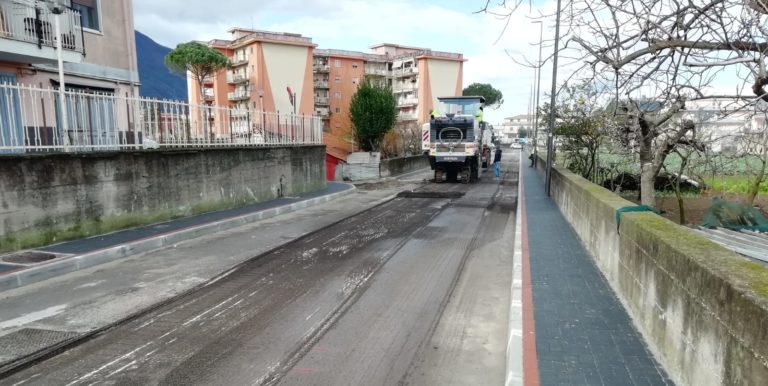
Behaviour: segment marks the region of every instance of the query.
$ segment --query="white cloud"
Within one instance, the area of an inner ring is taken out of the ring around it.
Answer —
[[[259,1],[257,6],[252,1],[230,0],[213,3],[202,0],[165,0],[161,2],[149,0],[135,0],[135,28],[168,47],[188,40],[208,40],[214,38],[227,38],[226,30],[234,26],[297,33],[310,37],[320,47],[364,51],[371,45],[383,42],[432,48],[436,50],[463,53],[468,60],[464,72],[464,86],[474,82],[489,83],[503,92],[506,102],[500,109],[486,112],[486,119],[497,123],[505,117],[527,112],[530,91],[534,81],[534,69],[514,63],[507,52],[519,62],[536,60],[538,53],[539,29],[522,9],[514,13],[505,30],[506,20],[487,14],[473,14],[469,11],[449,8],[441,2],[427,5],[425,1],[399,0],[376,2],[361,0],[287,0]],[[542,76],[542,89],[548,89],[549,70],[545,66]],[[552,9],[550,0],[545,6]],[[554,33],[545,29],[545,35]],[[484,2],[478,0],[478,7]]]

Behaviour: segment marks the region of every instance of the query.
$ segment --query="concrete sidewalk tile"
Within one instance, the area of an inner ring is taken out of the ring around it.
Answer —
[[[634,385],[649,383],[655,385],[672,384],[649,352],[626,312],[571,227],[544,191],[542,180],[533,170],[523,170],[531,265],[531,278],[538,358],[542,384]]]

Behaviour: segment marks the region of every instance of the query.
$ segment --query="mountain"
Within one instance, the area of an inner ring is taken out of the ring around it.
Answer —
[[[157,43],[147,36],[136,30],[135,35],[139,75],[141,84],[140,91],[140,96],[155,98],[181,100],[187,100],[187,84],[186,79],[182,76],[172,72],[164,65],[164,57],[171,49]]]

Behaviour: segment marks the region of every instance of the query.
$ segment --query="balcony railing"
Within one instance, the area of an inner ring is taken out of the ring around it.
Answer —
[[[227,77],[227,82],[230,84],[236,84],[248,81],[248,77],[247,74],[237,73],[233,74],[228,72]]]
[[[392,90],[396,93],[408,92],[412,92],[418,90],[418,85],[417,87],[414,83],[413,85],[395,85]]]
[[[329,98],[327,97],[317,97],[316,95],[315,100],[315,105],[328,105],[329,103]]]
[[[418,99],[414,98],[402,98],[404,99],[399,99],[397,103],[398,107],[402,107],[411,106],[418,104]]]
[[[329,84],[328,81],[315,81],[314,83],[314,87],[317,88],[329,88]]]
[[[398,119],[402,121],[415,120],[417,119],[417,115],[414,113],[402,113],[398,115]]]
[[[238,101],[248,99],[250,98],[250,92],[245,90],[239,90],[237,91],[228,93],[228,99],[231,101]]]
[[[415,75],[419,73],[418,68],[416,67],[407,67],[409,68],[405,68],[395,69],[393,71],[393,75],[396,77],[405,77]]]
[[[233,57],[230,62],[231,66],[234,67],[241,66],[246,64],[249,62],[249,58],[245,57]]]
[[[375,68],[365,67],[363,72],[367,75],[382,76],[389,76],[390,74],[388,70],[379,68]]]
[[[37,6],[32,2],[16,0],[7,1],[0,1],[0,39],[9,39],[27,42],[35,44],[40,48],[44,46],[51,47],[56,47],[55,25],[55,15],[43,4]],[[84,53],[83,34],[80,13],[66,7],[64,11],[60,16],[60,27],[62,47],[64,50]]]
[[[330,66],[328,65],[321,65],[315,64],[314,67],[314,71],[317,72],[321,73],[325,73],[329,72],[330,68]]]

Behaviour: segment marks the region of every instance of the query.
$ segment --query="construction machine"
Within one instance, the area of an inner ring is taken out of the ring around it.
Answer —
[[[434,173],[435,182],[452,181],[458,180],[463,183],[476,182],[479,178],[481,168],[488,168],[491,164],[491,149],[493,145],[493,133],[489,126],[483,121],[482,116],[485,99],[481,96],[438,97],[438,107],[432,111],[429,123],[425,123],[422,128],[422,149],[428,153],[430,165]]]

